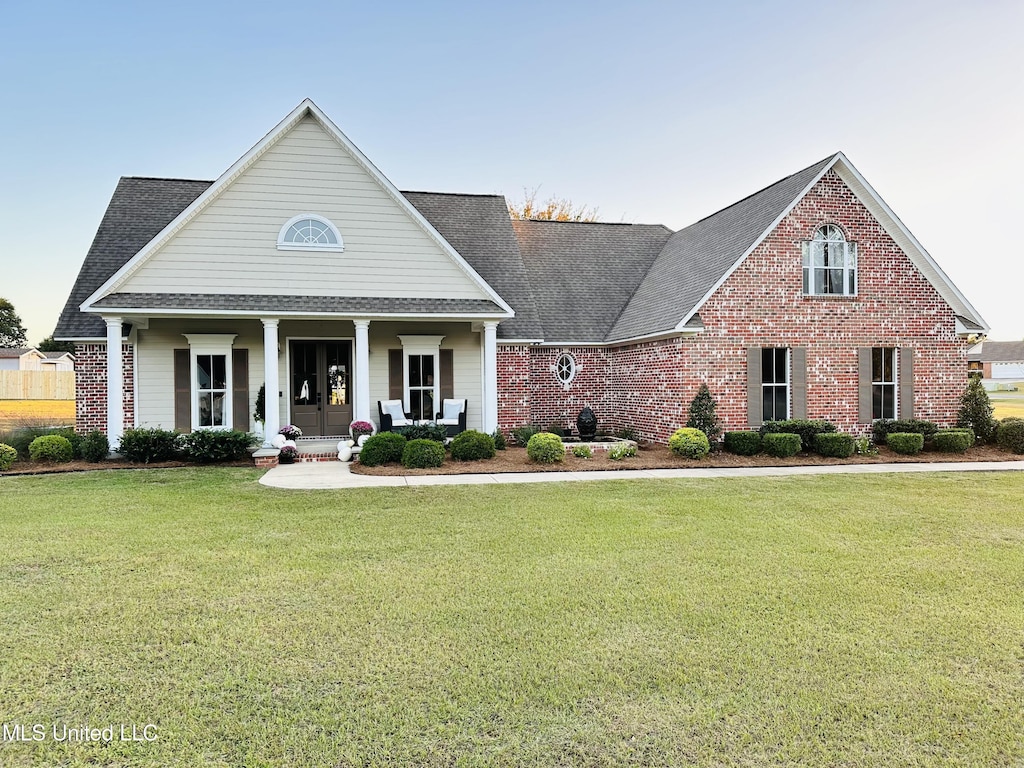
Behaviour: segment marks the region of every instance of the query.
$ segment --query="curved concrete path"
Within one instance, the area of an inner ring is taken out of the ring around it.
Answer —
[[[1024,460],[1012,460],[1003,462],[960,462],[828,465],[781,467],[717,468],[688,468],[592,471],[574,472],[541,472],[400,476],[373,476],[352,473],[348,462],[306,462],[272,468],[260,478],[259,483],[271,487],[299,490],[380,487],[432,486],[441,485],[535,483],[596,480],[757,477],[829,474],[865,474],[931,472],[1024,471]]]

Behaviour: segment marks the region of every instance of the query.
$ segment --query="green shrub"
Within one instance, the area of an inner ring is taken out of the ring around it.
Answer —
[[[937,424],[928,420],[910,419],[895,420],[887,419],[880,419],[875,421],[872,427],[873,441],[878,445],[886,444],[888,435],[892,433],[917,433],[922,435],[927,439],[934,435],[938,428]]]
[[[495,449],[499,451],[503,451],[507,449],[507,443],[505,435],[500,429],[496,429],[491,435],[495,445]]]
[[[608,454],[609,459],[616,461],[622,460],[626,458],[637,456],[637,449],[635,445],[627,443],[622,443],[613,446],[609,449]]]
[[[15,430],[6,438],[6,442],[18,452],[21,457],[29,456],[29,446],[37,437],[49,435],[57,435],[65,437],[71,443],[73,458],[76,459],[81,457],[80,449],[82,436],[76,434],[72,427],[37,427],[22,427]]]
[[[853,455],[855,449],[853,436],[848,434],[838,433],[821,433],[815,436],[814,448],[817,453],[824,457],[847,458]]]
[[[198,463],[211,463],[240,460],[248,457],[248,450],[257,440],[256,436],[248,432],[205,429],[200,429],[180,436],[178,440],[178,449],[186,460]]]
[[[403,453],[407,440],[405,436],[396,432],[382,432],[367,439],[359,454],[359,462],[366,466],[377,466],[388,463],[401,461]]]
[[[547,427],[546,431],[552,434],[555,434],[562,438],[566,437],[567,433],[566,428],[557,422],[553,422]]]
[[[408,441],[403,450],[401,460],[403,465],[408,468],[429,468],[442,466],[445,456],[445,449],[443,444],[427,438],[419,438]]]
[[[974,438],[973,431],[964,429],[959,429],[955,430],[938,430],[933,437],[933,446],[936,451],[950,453],[964,453],[972,446]]]
[[[627,440],[631,440],[638,443],[640,442],[640,437],[638,431],[632,427],[624,427],[617,431],[614,436],[621,439]]]
[[[697,429],[704,433],[709,442],[715,442],[721,433],[720,422],[716,412],[717,404],[706,383],[701,383],[697,393],[689,404],[687,420],[685,426],[689,428]]]
[[[553,433],[539,432],[530,437],[526,445],[527,454],[530,459],[538,463],[547,464],[563,461],[565,452],[561,438]]]
[[[706,434],[700,429],[689,427],[685,427],[676,430],[670,438],[669,443],[670,450],[676,455],[692,459],[699,459],[707,455],[710,451],[710,443]]]
[[[835,425],[825,420],[790,419],[790,420],[765,422],[759,430],[762,437],[771,433],[782,433],[797,434],[801,439],[801,450],[811,450],[815,444],[815,437],[819,434],[835,433],[837,429]]]
[[[18,457],[18,452],[11,446],[0,442],[0,472],[9,470]]]
[[[1024,454],[1024,420],[1009,418],[1002,420],[996,432],[996,441],[999,446],[1016,454]]]
[[[744,431],[727,432],[724,436],[724,446],[726,451],[737,455],[748,456],[753,456],[760,452],[762,439],[761,434],[756,431]]]
[[[993,415],[994,411],[988,394],[983,387],[980,376],[970,376],[968,384],[964,392],[960,397],[957,418],[957,426],[971,428],[978,439],[987,443],[994,440],[998,424]]]
[[[110,452],[108,438],[104,433],[98,430],[93,430],[82,438],[81,449],[82,458],[89,462],[100,462],[106,459]]]
[[[782,458],[790,457],[796,455],[801,449],[801,439],[799,434],[788,432],[770,432],[763,435],[761,445],[763,452],[773,457]]]
[[[855,451],[858,455],[874,456],[878,456],[878,449],[869,437],[859,437],[854,441]]]
[[[496,451],[495,441],[490,435],[474,430],[466,430],[456,436],[451,442],[450,449],[452,458],[461,461],[473,461],[494,458]]]
[[[587,459],[592,458],[593,452],[589,446],[589,445],[584,444],[573,446],[572,452],[575,457]]]
[[[29,446],[29,454],[32,461],[56,463],[65,463],[73,460],[74,454],[70,440],[62,435],[53,434],[40,436],[34,439]]]
[[[886,438],[886,442],[890,449],[897,453],[904,455],[917,455],[923,448],[925,437],[923,433],[917,432],[890,432]]]
[[[532,437],[540,432],[539,426],[531,425],[525,425],[510,430],[510,435],[512,439],[517,446],[527,446]]]
[[[447,438],[447,429],[444,425],[440,425],[433,423],[424,423],[399,428],[394,431],[403,436],[408,441],[423,439],[429,439],[443,444]]]
[[[149,463],[167,461],[176,458],[178,433],[157,428],[133,428],[124,431],[119,444],[118,452],[129,461],[136,463]]]

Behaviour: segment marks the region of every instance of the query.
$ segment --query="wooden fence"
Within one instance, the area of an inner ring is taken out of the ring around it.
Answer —
[[[1,370],[0,375],[0,400],[75,400],[75,373],[71,371],[17,371]]]

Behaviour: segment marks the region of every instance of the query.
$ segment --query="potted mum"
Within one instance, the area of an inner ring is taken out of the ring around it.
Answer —
[[[281,448],[278,458],[278,462],[281,464],[293,464],[298,456],[298,449],[293,445],[286,445]]]
[[[368,436],[373,434],[375,430],[374,425],[368,421],[356,420],[350,426],[351,438],[358,444],[360,438],[364,436]]]
[[[303,435],[301,429],[293,425],[289,424],[284,426],[279,430],[279,434],[283,435],[288,440],[295,440]]]

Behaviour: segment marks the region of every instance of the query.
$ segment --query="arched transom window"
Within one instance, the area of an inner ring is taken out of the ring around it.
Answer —
[[[280,231],[278,239],[278,248],[285,250],[320,250],[343,251],[343,241],[337,228],[326,218],[312,214],[302,214],[287,221]]]
[[[856,295],[857,291],[856,270],[857,264],[857,251],[856,244],[847,241],[841,228],[832,224],[824,224],[816,230],[812,240],[803,242],[803,291],[805,295]]]

